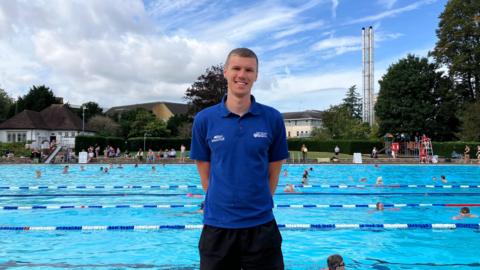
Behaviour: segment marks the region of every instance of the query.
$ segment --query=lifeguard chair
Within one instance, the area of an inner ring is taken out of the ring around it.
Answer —
[[[433,149],[431,141],[432,140],[425,135],[423,135],[420,142],[419,147],[419,159],[420,163],[430,163],[432,159],[433,155]]]

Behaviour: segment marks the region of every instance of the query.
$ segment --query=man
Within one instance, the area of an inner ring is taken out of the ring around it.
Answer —
[[[288,156],[285,128],[281,114],[273,108],[257,103],[250,92],[258,76],[258,59],[254,52],[245,48],[238,48],[229,53],[224,68],[224,76],[227,81],[228,89],[227,94],[220,103],[203,110],[196,115],[192,130],[192,142],[190,156],[196,162],[203,188],[206,193],[204,216],[204,226],[199,243],[200,259],[200,270],[212,269],[230,270],[243,269],[284,269],[283,257],[281,249],[282,239],[273,215],[273,195],[277,186],[282,164]]]

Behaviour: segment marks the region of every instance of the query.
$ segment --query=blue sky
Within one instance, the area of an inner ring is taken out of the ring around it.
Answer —
[[[256,51],[260,59],[259,78],[252,91],[258,101],[275,107],[284,112],[312,109],[322,110],[341,102],[348,87],[355,85],[361,93],[361,27],[373,26],[375,33],[375,81],[379,80],[389,66],[410,53],[425,57],[435,44],[439,17],[447,0],[322,0],[254,1],[172,0],[147,1],[81,0],[21,1],[0,1],[0,87],[13,97],[26,94],[32,85],[44,84],[52,88],[56,94],[72,104],[94,101],[104,107],[156,101],[186,102],[183,98],[186,89],[210,66],[223,63],[228,52],[235,47],[248,47]]]

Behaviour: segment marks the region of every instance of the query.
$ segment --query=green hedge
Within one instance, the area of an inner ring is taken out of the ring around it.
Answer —
[[[340,152],[346,154],[352,154],[358,152],[365,154],[370,154],[374,146],[379,150],[383,148],[383,142],[379,141],[357,140],[328,140],[322,141],[311,139],[304,138],[302,139],[288,139],[288,146],[290,151],[300,151],[301,145],[304,143],[309,151],[327,152],[334,152],[335,145],[340,148]]]
[[[470,149],[470,157],[472,158],[476,158],[477,146],[478,145],[480,145],[480,142],[432,142],[432,146],[434,154],[437,155],[444,157],[450,158],[452,153],[454,150],[458,153],[462,155],[463,155],[464,151],[466,145],[469,145]]]
[[[379,150],[384,147],[383,141],[353,140],[331,140],[321,141],[308,138],[288,139],[288,147],[290,151],[300,151],[301,145],[305,144],[309,151],[326,152],[334,152],[335,145],[338,145],[342,153],[347,154],[352,154],[355,152],[360,152],[364,154],[369,154],[374,146]],[[119,147],[124,152],[126,148],[131,152],[135,152],[144,147],[144,137],[131,138],[125,141],[124,139],[116,137],[88,136],[76,136],[75,149],[77,153],[81,150],[98,144],[103,150],[108,144],[116,148]],[[434,154],[444,157],[450,157],[453,150],[462,155],[466,144],[471,147],[471,158],[475,158],[477,144],[480,145],[480,142],[433,142],[433,148]],[[145,143],[146,149],[150,148],[156,151],[160,150],[173,148],[179,150],[181,144],[185,145],[188,151],[191,143],[190,139],[146,137]],[[0,145],[0,149],[5,148],[6,144]],[[22,147],[25,145],[22,143]]]
[[[83,150],[85,150],[85,151],[91,146],[99,145],[101,149],[102,153],[104,148],[109,145],[115,148],[120,147],[121,150],[124,151],[126,147],[126,142],[123,138],[117,137],[113,137],[91,136],[86,136],[80,135],[75,138],[75,152],[77,153]]]
[[[29,149],[25,149],[25,142],[5,143],[0,142],[0,156],[4,155],[7,150],[14,153],[15,156],[30,156],[31,152],[31,150]]]
[[[186,147],[188,152],[190,145],[190,139],[171,138],[149,137],[145,137],[145,150],[151,149],[155,151],[174,148],[178,151],[182,143]],[[135,138],[130,138],[126,141],[128,141],[128,148],[130,152],[135,152],[139,150],[144,148],[144,137],[137,137]]]

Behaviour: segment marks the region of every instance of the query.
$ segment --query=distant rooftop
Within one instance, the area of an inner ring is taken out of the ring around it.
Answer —
[[[321,119],[323,112],[318,110],[305,110],[307,111],[295,112],[288,112],[282,113],[284,119],[287,120],[306,119]]]

